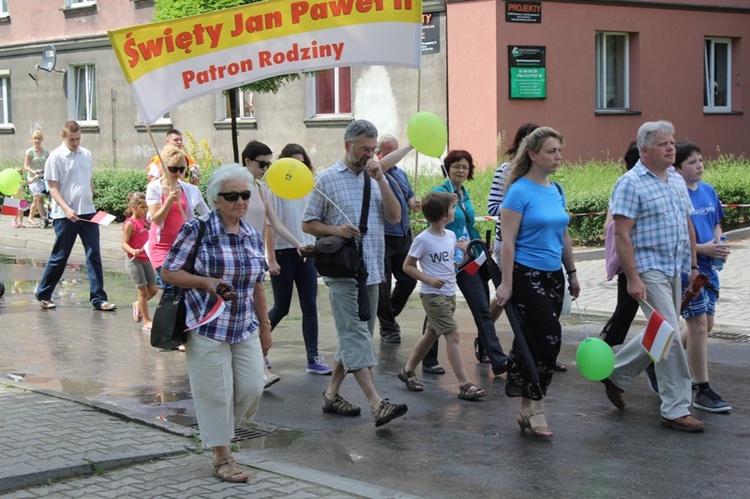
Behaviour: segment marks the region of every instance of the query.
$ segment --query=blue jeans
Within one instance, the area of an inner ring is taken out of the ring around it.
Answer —
[[[298,296],[302,313],[302,330],[306,351],[308,364],[313,363],[318,355],[318,349],[317,282],[317,273],[312,259],[302,259],[295,248],[274,251],[280,268],[280,275],[271,277],[274,300],[274,304],[269,313],[272,331],[289,312],[294,284],[296,284]]]
[[[85,250],[87,271],[90,287],[90,302],[95,308],[107,301],[107,295],[104,289],[102,264],[100,250],[100,225],[83,220],[90,220],[95,214],[79,215],[82,220],[73,223],[66,218],[54,219],[54,228],[56,239],[36,295],[38,301],[51,301],[54,289],[61,279],[66,267],[67,262],[77,237],[80,237]]]

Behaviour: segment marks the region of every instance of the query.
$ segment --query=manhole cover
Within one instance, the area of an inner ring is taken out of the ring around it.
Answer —
[[[275,434],[275,431],[269,431],[257,429],[247,428],[239,427],[241,428],[235,428],[235,437],[230,442],[237,442],[249,440]],[[193,429],[197,431],[199,430],[198,423],[187,425],[187,427]]]
[[[736,342],[750,342],[750,335],[741,333],[730,332],[724,331],[713,331],[709,333],[709,337],[722,340]]]

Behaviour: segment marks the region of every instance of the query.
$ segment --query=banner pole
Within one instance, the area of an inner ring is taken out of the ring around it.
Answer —
[[[416,196],[418,188],[418,168],[420,156],[419,151],[415,150],[415,162],[414,181],[414,185],[413,190]],[[421,107],[421,63],[418,69],[417,90],[417,112],[419,112]]]
[[[168,173],[167,169],[162,159],[160,151],[157,145],[150,129],[148,123],[145,127],[147,132],[156,151],[157,156],[159,161],[159,165],[162,171],[162,175],[167,179],[170,185],[171,189],[175,189],[175,185]],[[177,205],[181,214],[182,214],[184,220],[187,221],[187,216],[181,205],[178,199]]]

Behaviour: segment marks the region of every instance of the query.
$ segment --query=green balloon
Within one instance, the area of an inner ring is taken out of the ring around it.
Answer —
[[[22,179],[20,174],[13,168],[7,168],[7,169],[0,171],[0,192],[5,195],[9,196],[15,194],[20,188],[22,184]]]
[[[423,111],[414,114],[410,119],[407,128],[407,136],[412,146],[419,152],[425,155],[438,158],[442,155],[445,150],[447,143],[447,128],[439,116],[429,112]]]
[[[614,368],[615,359],[614,354],[610,346],[605,342],[598,338],[588,338],[579,345],[576,354],[576,362],[579,370],[584,377],[593,381],[600,381],[610,376]]]

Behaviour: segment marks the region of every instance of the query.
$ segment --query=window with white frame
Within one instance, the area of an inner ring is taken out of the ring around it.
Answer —
[[[0,17],[6,17],[9,15],[8,8],[7,0],[0,0]]]
[[[154,122],[153,125],[164,125],[171,124],[171,119],[170,112],[167,112]],[[142,124],[146,122],[140,110],[137,107],[137,123]]]
[[[10,90],[10,75],[9,71],[0,70],[0,126],[7,126],[12,125],[11,107],[10,98],[11,97]]]
[[[69,112],[70,118],[83,123],[92,123],[97,121],[98,111],[97,107],[96,84],[96,73],[94,64],[85,64],[71,67],[68,73],[68,92]]]
[[[704,38],[704,81],[703,104],[705,112],[731,112],[731,39],[725,38]]]
[[[310,116],[333,115],[340,115],[351,114],[352,110],[351,99],[351,67],[339,67],[326,70],[318,71],[308,79],[308,103]]]
[[[596,64],[596,110],[629,110],[629,38],[627,33],[616,33],[598,32],[596,36],[595,44]]]
[[[238,100],[237,105],[238,114],[237,118],[241,120],[249,120],[254,118],[254,93],[248,89],[243,90],[237,89],[236,95]],[[223,119],[227,120],[231,118],[231,113],[230,94],[228,93],[223,96],[224,104],[224,114]]]

